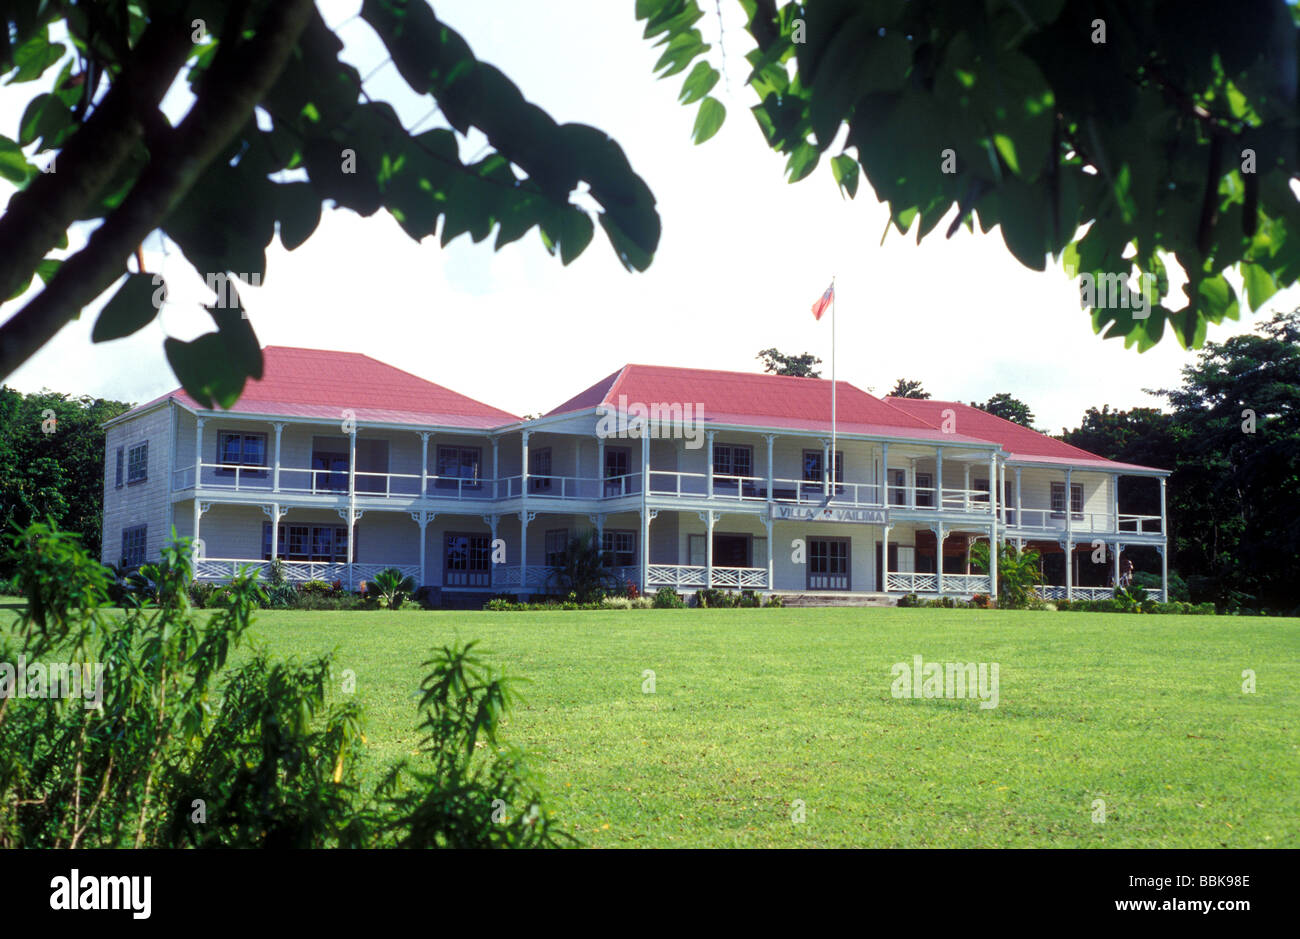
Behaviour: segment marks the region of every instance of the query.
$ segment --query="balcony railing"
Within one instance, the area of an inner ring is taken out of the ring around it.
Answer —
[[[700,565],[681,565],[653,564],[649,566],[648,587],[653,588],[664,586],[676,588],[705,588],[709,581],[708,567]],[[768,589],[766,568],[744,568],[714,567],[712,580],[714,588],[759,589]]]
[[[938,490],[934,487],[904,487],[871,483],[837,482],[829,485],[823,482],[789,478],[773,478],[771,488],[774,502],[816,505],[826,504],[828,494],[831,505],[863,507],[883,507],[881,492],[888,488],[890,507],[914,509],[933,508]],[[708,498],[709,478],[706,473],[650,470],[650,495],[689,498]],[[767,477],[715,475],[713,477],[712,498],[719,501],[764,502],[769,498]],[[943,487],[943,510],[987,514],[989,510],[988,492],[983,491]]]
[[[371,579],[378,573],[389,568],[396,568],[405,576],[410,576],[419,581],[422,574],[418,565],[391,563],[355,563],[350,566],[345,562],[305,561],[282,561],[286,581],[290,583],[301,583],[312,581],[355,583]],[[270,576],[271,562],[264,560],[202,558],[196,563],[195,580],[230,581],[241,568],[251,568],[260,574],[263,582]]]
[[[1161,520],[1159,516],[1138,515],[1121,513],[1118,517],[1110,513],[1072,512],[1069,524],[1072,532],[1079,533],[1101,532],[1105,533],[1161,534]],[[1066,528],[1066,517],[1064,512],[1040,508],[1023,508],[1018,511],[1010,506],[1000,510],[1007,528],[1018,530],[1064,532]]]
[[[893,592],[918,593],[939,593],[939,579],[937,573],[889,572],[886,576],[886,590]],[[944,573],[943,578],[943,594],[991,594],[991,581],[987,574],[962,574]]]
[[[1074,586],[1068,589],[1074,599],[1085,599],[1090,600],[1107,599],[1114,596],[1114,587],[1088,587]],[[1033,589],[1042,600],[1062,600],[1067,598],[1067,587],[1060,585],[1035,585]],[[1148,599],[1159,599],[1161,593],[1160,589],[1142,588],[1133,588],[1134,592],[1144,592]]]

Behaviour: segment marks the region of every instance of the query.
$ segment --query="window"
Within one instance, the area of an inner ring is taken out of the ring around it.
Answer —
[[[435,484],[435,488],[450,489],[458,489],[466,485],[457,480],[470,480],[472,486],[476,488],[481,485],[481,447],[439,446],[437,450],[437,466],[436,473],[439,478]]]
[[[803,450],[803,479],[807,482],[822,482],[824,471],[823,466],[824,455],[822,450]],[[834,473],[836,482],[843,482],[844,476],[844,456],[842,451],[837,451],[835,455],[835,462]]]
[[[556,530],[548,530],[545,534],[544,550],[545,554],[545,565],[549,567],[563,566],[568,546],[568,529],[558,529]]]
[[[347,526],[331,526],[290,525],[280,524],[278,532],[277,557],[289,561],[310,561],[330,563],[347,563]],[[263,560],[271,559],[271,522],[264,522],[262,542]],[[359,560],[357,546],[359,541],[358,534],[360,526],[355,526],[353,534],[353,560]]]
[[[850,539],[832,538],[809,538],[807,542],[808,548],[807,585],[809,589],[820,590],[850,590],[849,557]]]
[[[636,562],[636,543],[635,532],[630,530],[605,530],[602,537],[602,550],[607,564],[611,566],[634,566]]]
[[[237,471],[234,466],[250,466],[265,467],[267,463],[267,435],[263,433],[219,432],[217,462],[223,465],[215,471],[220,475],[235,475]],[[241,476],[262,478],[266,476],[265,472],[240,472]]]
[[[1051,509],[1053,518],[1064,518],[1065,510],[1065,484],[1061,482],[1052,482],[1051,487]],[[1081,484],[1071,484],[1070,509],[1073,519],[1082,519],[1083,507],[1083,488]]]
[[[916,473],[916,503],[918,507],[935,507],[935,495],[933,489],[933,476],[928,473]]]
[[[127,452],[127,485],[147,480],[148,442],[145,441],[129,448]]]
[[[135,568],[144,563],[146,557],[147,525],[139,525],[123,529],[122,536],[122,544],[121,563],[123,567]]]
[[[629,448],[617,447],[606,447],[605,452],[605,458],[604,475],[606,480],[605,485],[605,496],[624,495],[632,491],[631,480],[624,478],[629,474],[630,454]]]
[[[116,450],[116,465],[115,484],[116,488],[121,488],[124,483],[124,448],[119,446]]]
[[[889,470],[887,475],[889,495],[888,501],[890,505],[897,505],[901,506],[907,504],[906,477],[906,470],[894,468]]]
[[[491,557],[490,534],[470,534],[448,533],[445,540],[444,573],[443,585],[450,587],[460,587],[464,586],[481,587],[489,586],[491,579]]]
[[[312,450],[312,489],[317,492],[326,491],[347,491],[349,472],[349,446],[345,437],[313,437]]]
[[[552,452],[550,447],[530,450],[529,457],[530,491],[536,493],[549,493],[552,489]]]
[[[714,446],[713,467],[715,476],[753,477],[753,451],[752,446],[724,444]]]

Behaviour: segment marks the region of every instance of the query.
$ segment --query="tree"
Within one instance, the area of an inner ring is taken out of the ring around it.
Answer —
[[[74,398],[50,391],[26,395],[7,387],[0,387],[0,534],[46,519],[79,534],[89,554],[100,555],[103,493],[105,475],[103,422],[130,409],[127,403],[86,397]],[[0,578],[13,573],[0,552]]]
[[[1195,530],[1185,527],[1178,540],[1178,553],[1193,596],[1211,594],[1218,602],[1231,605],[1238,595],[1242,603],[1289,610],[1300,605],[1300,590],[1294,576],[1294,560],[1300,553],[1300,311],[1278,314],[1251,333],[1207,345],[1194,364],[1184,367],[1182,388],[1159,392],[1170,401],[1177,470],[1169,485],[1176,492],[1184,517],[1199,519]]]
[[[932,395],[923,389],[922,384],[919,380],[910,380],[899,377],[889,395],[891,397],[922,399],[929,399]]]
[[[754,115],[769,147],[786,155],[790,182],[805,179],[825,156],[844,196],[856,196],[861,170],[902,234],[915,225],[918,243],[956,206],[948,236],[978,220],[982,232],[999,225],[1008,250],[1025,266],[1042,271],[1050,255],[1076,276],[1095,331],[1145,351],[1162,338],[1167,323],[1183,347],[1202,346],[1208,324],[1239,318],[1242,302],[1223,273],[1240,272],[1249,306],[1257,310],[1276,290],[1300,281],[1300,205],[1290,187],[1298,174],[1294,97],[1300,9],[1281,0],[1203,3],[1186,16],[1160,0],[986,0],[890,0],[886,2],[738,0],[755,47],[748,55]],[[663,78],[690,69],[682,89],[682,102],[699,105],[695,140],[708,140],[723,122],[726,108],[708,93],[719,78],[695,23],[705,14],[696,0],[639,0],[636,13],[664,51],[654,68]],[[1181,295],[1170,291],[1166,259],[1177,264],[1189,280]],[[1124,284],[1138,276],[1136,292]]]
[[[984,403],[971,402],[971,406],[1026,427],[1032,429],[1034,424],[1035,416],[1026,404],[1008,393],[999,393],[994,395]]]
[[[823,361],[807,352],[799,355],[786,355],[773,348],[761,350],[756,357],[763,361],[765,372],[788,376],[820,378],[822,373],[814,367]]]
[[[493,66],[476,60],[465,41],[421,0],[365,0],[359,13],[380,38],[405,82],[440,113],[449,126],[412,134],[387,102],[371,100],[357,70],[339,58],[343,47],[309,0],[183,0],[173,3],[107,0],[88,3],[19,1],[0,11],[0,74],[11,84],[34,81],[66,59],[49,92],[33,95],[14,138],[0,137],[0,173],[20,187],[0,219],[0,299],[18,297],[39,274],[44,288],[0,327],[0,378],[10,373],[95,298],[127,275],[97,320],[92,338],[100,342],[131,334],[155,319],[166,293],[161,277],[138,268],[128,276],[127,261],[150,233],[163,231],[218,296],[210,311],[217,329],[192,341],[166,340],[167,358],[187,392],[205,406],[233,404],[247,378],[262,375],[260,346],[239,305],[237,282],[262,283],[266,274],[265,248],[276,234],[291,251],[313,234],[325,199],[368,217],[383,207],[415,241],[438,232],[442,245],[467,232],[476,243],[495,233],[497,250],[537,227],[546,247],[568,265],[594,237],[593,217],[569,199],[580,188],[601,207],[597,217],[618,257],[629,270],[645,270],[658,246],[660,223],[652,193],[613,140],[586,124],[558,124]],[[162,97],[182,74],[196,97],[187,115],[174,127],[157,110]],[[86,246],[62,262],[52,258],[75,221],[99,221]],[[487,155],[471,163],[461,161],[459,145],[473,128],[488,138]],[[66,26],[73,50],[49,39],[55,24]],[[22,147],[50,156],[44,173],[29,161]],[[270,123],[264,131],[254,116],[255,107]]]

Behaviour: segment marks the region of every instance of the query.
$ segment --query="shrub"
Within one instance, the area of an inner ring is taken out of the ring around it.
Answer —
[[[485,603],[484,610],[497,612],[506,611],[513,611],[520,607],[520,604],[508,599],[499,597],[491,599]]]
[[[191,601],[194,606],[201,609],[211,607],[218,587],[216,583],[195,581],[190,586],[189,592]]]
[[[95,684],[98,709],[73,699],[8,698],[0,710],[0,848],[85,848],[550,847],[573,842],[557,831],[520,756],[499,738],[500,724],[512,701],[511,685],[473,654],[473,644],[437,648],[425,665],[414,735],[422,739],[418,762],[404,760],[390,767],[378,785],[365,790],[360,780],[363,714],[355,699],[332,704],[327,695],[333,659],[327,655],[305,663],[279,661],[258,650],[247,656],[229,656],[245,638],[263,589],[246,571],[222,588],[230,603],[220,613],[199,617],[189,603],[193,558],[188,542],[173,539],[145,575],[157,586],[156,596],[119,614],[108,609],[109,571],[83,552],[72,535],[38,524],[10,538],[11,554],[29,599],[9,654],[100,665],[113,680]],[[206,806],[205,824],[191,822],[195,798]],[[511,808],[500,819],[497,798]]]
[[[398,610],[402,604],[415,590],[415,582],[413,577],[404,575],[396,568],[391,567],[380,571],[373,578],[366,593],[368,597],[376,600],[381,609]]]
[[[652,598],[641,596],[630,601],[631,609],[650,609],[654,607],[654,602]]]
[[[267,587],[267,607],[274,609],[292,608],[298,605],[299,595],[297,589],[290,583]]]
[[[993,606],[991,598],[986,594],[978,593],[972,596],[971,603],[973,607],[981,609],[988,609]]]
[[[761,598],[754,590],[743,590],[737,599],[736,606],[746,608],[756,608],[761,607],[762,603]]]
[[[784,600],[782,596],[778,594],[773,594],[766,598],[765,607],[780,608],[784,606]]]
[[[732,608],[738,605],[738,596],[733,592],[716,588],[701,588],[695,593],[697,607],[706,608]]]
[[[662,586],[656,592],[653,599],[653,604],[655,608],[685,608],[685,603],[682,598],[673,588],[666,586]]]
[[[309,580],[298,585],[298,592],[304,596],[330,596],[336,592],[335,588],[330,584],[321,580]]]
[[[425,585],[420,587],[413,593],[413,598],[423,610],[439,609],[441,605],[441,588],[435,586]]]
[[[626,610],[632,608],[632,601],[627,597],[612,596],[603,598],[600,602],[601,609],[619,609]]]
[[[625,597],[630,600],[637,600],[640,596],[640,592],[635,582],[628,581],[625,586]]]
[[[915,593],[908,593],[898,599],[897,603],[897,607],[910,608],[918,607],[920,605],[918,597]]]

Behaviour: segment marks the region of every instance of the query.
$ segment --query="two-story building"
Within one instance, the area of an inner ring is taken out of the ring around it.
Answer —
[[[996,579],[971,568],[970,549],[975,541],[1014,542],[1060,558],[1058,582],[1043,587],[1046,597],[1109,594],[1125,544],[1151,545],[1164,557],[1164,517],[1124,514],[1119,478],[1143,478],[1164,492],[1166,470],[1112,462],[959,403],[875,397],[839,381],[833,447],[829,380],[639,365],[625,366],[541,417],[527,421],[360,354],[268,346],[262,381],[250,381],[232,411],[203,409],[180,389],[108,421],[103,560],[131,565],[155,556],[172,529],[196,540],[198,578],[223,580],[245,565],[265,569],[277,559],[291,580],[327,580],[352,586],[391,566],[449,595],[542,594],[555,587],[553,572],[571,538],[595,532],[616,575],[648,592],[667,585],[687,593],[708,586],[783,593],[971,595],[996,592]]]

